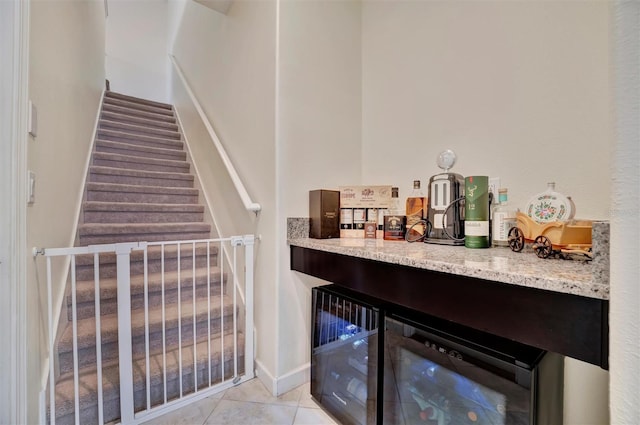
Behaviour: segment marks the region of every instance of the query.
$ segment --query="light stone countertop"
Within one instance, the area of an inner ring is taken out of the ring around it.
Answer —
[[[593,263],[580,260],[539,259],[528,245],[521,253],[512,252],[509,248],[469,249],[462,246],[457,247],[431,244],[388,241],[377,239],[314,239],[302,237],[298,234],[288,239],[289,245],[378,261],[488,280],[605,300],[609,299],[609,281]]]

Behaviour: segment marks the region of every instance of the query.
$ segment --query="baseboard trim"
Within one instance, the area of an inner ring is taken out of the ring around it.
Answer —
[[[281,395],[309,381],[310,377],[310,363],[307,363],[301,366],[278,378],[275,383],[277,396]]]
[[[256,375],[273,396],[279,396],[309,381],[310,377],[310,363],[307,363],[295,369],[280,377],[276,378],[272,375],[269,372],[259,360],[256,360]]]
[[[277,391],[276,378],[272,376],[261,362],[257,358],[255,361],[256,376],[271,393],[274,397],[277,394],[276,389]]]

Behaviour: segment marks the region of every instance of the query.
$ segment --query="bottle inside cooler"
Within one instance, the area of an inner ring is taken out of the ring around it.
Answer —
[[[311,392],[313,397],[332,415],[342,424],[365,425],[376,424],[377,371],[376,360],[378,321],[378,310],[361,302],[355,302],[343,291],[330,284],[328,287],[313,288],[313,336],[311,378]]]

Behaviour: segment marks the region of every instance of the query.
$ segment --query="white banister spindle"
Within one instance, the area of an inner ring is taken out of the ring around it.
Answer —
[[[71,262],[70,266],[71,270],[71,284],[72,306],[72,328],[73,332],[72,336],[73,358],[74,380],[74,396],[75,418],[75,424],[80,425],[80,414],[79,391],[79,380],[78,339],[77,316],[76,281],[76,259],[75,255],[71,255]]]
[[[181,305],[182,301],[181,292],[181,244],[179,241],[177,244],[177,280],[178,278],[177,288],[178,300],[177,298],[178,321],[178,352],[179,384],[179,393],[181,398],[183,395],[183,382],[182,378],[183,373],[182,364],[182,325],[181,320],[182,312]]]
[[[254,319],[253,315],[254,307],[254,271],[253,267],[254,261],[254,251],[255,237],[252,235],[244,235],[245,257],[245,354],[245,363],[244,374],[253,378],[254,370],[254,342],[253,333]]]
[[[220,241],[219,259],[221,257],[220,264],[220,305],[221,313],[223,310],[223,305],[222,305],[224,293],[224,267],[225,250],[223,241]],[[220,361],[221,379],[224,380],[225,375],[224,352],[224,314],[220,313],[220,320]]]
[[[208,365],[209,387],[212,383],[212,377],[211,340],[211,276],[210,253],[210,241],[207,241],[207,253],[206,251],[207,259],[207,336],[208,334],[207,343]]]
[[[197,371],[197,331],[196,327],[197,321],[196,298],[196,242],[194,241],[192,245],[192,299],[193,321],[192,325],[193,333],[193,367],[194,391],[197,392],[198,390]]]
[[[103,388],[102,365],[102,349],[101,326],[100,290],[99,254],[97,251],[94,255],[94,306],[96,325],[96,347],[97,373],[98,405],[98,420],[100,425],[104,424]]]
[[[151,409],[151,384],[150,361],[149,331],[149,310],[148,287],[148,251],[145,246],[143,253],[143,285],[144,307],[145,349],[146,394],[147,409]]]
[[[134,422],[134,399],[133,376],[132,353],[131,308],[130,271],[130,252],[138,244],[128,243],[115,244],[116,253],[117,275],[118,328],[119,365],[121,422],[125,424]]]
[[[49,349],[49,390],[50,404],[49,408],[50,420],[50,425],[55,425],[56,420],[55,385],[55,371],[54,346],[55,338],[53,326],[54,320],[53,322],[52,287],[52,269],[51,257],[46,256],[47,287],[48,307],[48,327]]]
[[[159,246],[161,246],[161,299],[162,307],[161,305],[162,327],[162,346],[163,378],[163,398],[165,404],[167,401],[167,366],[166,343],[166,322],[165,313],[166,309],[165,300],[165,244],[163,243]]]
[[[238,245],[234,244],[233,249],[233,265],[232,267],[234,271],[233,278],[233,284],[232,305],[233,313],[232,311],[233,335],[233,369],[233,376],[236,377],[238,376],[238,367],[237,344],[237,327],[236,308],[237,286],[237,246]]]

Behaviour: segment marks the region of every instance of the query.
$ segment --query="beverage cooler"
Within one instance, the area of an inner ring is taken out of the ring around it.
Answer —
[[[500,425],[562,424],[562,392],[563,360],[561,356],[395,306],[331,285],[313,289],[311,383],[311,394],[321,406],[343,424]]]
[[[372,303],[367,303],[362,297],[354,298],[353,294],[332,285],[314,289],[312,293],[313,308],[312,313],[311,394],[320,404],[342,424],[354,424],[364,425],[377,423],[378,341],[380,314],[379,307]]]

